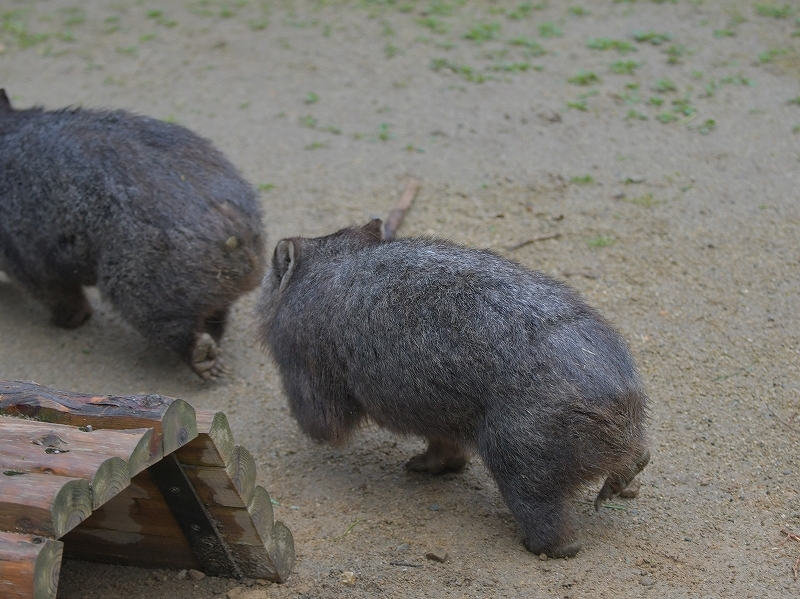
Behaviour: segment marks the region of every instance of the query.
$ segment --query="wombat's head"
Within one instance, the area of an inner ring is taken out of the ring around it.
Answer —
[[[305,269],[317,260],[355,251],[371,245],[382,243],[381,227],[383,222],[379,219],[375,219],[363,226],[344,228],[328,236],[313,238],[292,237],[280,240],[276,246],[271,263],[271,268],[265,275],[261,285],[261,294],[258,306],[259,315],[270,322],[280,297],[289,286],[294,278],[303,276]]]

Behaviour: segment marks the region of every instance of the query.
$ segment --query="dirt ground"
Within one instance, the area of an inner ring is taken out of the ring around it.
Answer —
[[[236,440],[255,455],[259,480],[276,500],[275,514],[293,530],[298,559],[290,582],[277,586],[210,578],[194,581],[174,573],[65,561],[58,595],[64,599],[411,597],[798,597],[800,589],[791,569],[800,556],[800,542],[785,539],[781,529],[800,532],[800,293],[800,172],[800,2],[679,1],[507,1],[308,1],[0,0],[0,82],[17,106],[124,108],[184,125],[213,140],[261,191],[271,248],[283,236],[321,234],[388,213],[410,176],[421,180],[421,189],[399,235],[431,234],[494,250],[568,282],[611,320],[629,341],[651,397],[651,456],[638,499],[616,500],[596,514],[589,504],[598,487],[589,488],[574,502],[584,549],[572,560],[543,560],[525,551],[516,525],[485,468],[475,459],[462,474],[433,478],[405,473],[402,463],[424,445],[368,426],[347,448],[335,449],[308,441],[290,418],[275,368],[254,339],[253,294],[237,303],[223,346],[232,374],[218,383],[203,383],[177,358],[147,343],[94,293],[95,315],[77,331],[56,330],[42,307],[0,277],[0,379],[28,379],[58,388],[116,394],[156,392],[227,412]],[[444,564],[427,559],[424,554],[440,546],[449,554]]]

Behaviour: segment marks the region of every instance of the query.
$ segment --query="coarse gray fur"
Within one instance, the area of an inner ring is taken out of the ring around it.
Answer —
[[[572,531],[568,502],[583,484],[603,475],[608,477],[595,505],[623,489],[649,460],[645,436],[647,398],[626,344],[610,325],[568,286],[487,251],[470,249],[436,239],[380,240],[380,220],[361,228],[349,228],[318,239],[291,238],[279,241],[261,288],[258,310],[261,337],[277,363],[292,412],[303,431],[315,439],[341,444],[367,418],[398,434],[419,435],[430,441],[427,452],[410,460],[408,469],[436,473],[463,468],[467,451],[479,452],[521,528],[527,549],[555,557],[572,556],[581,548]]]
[[[265,267],[262,213],[254,190],[223,155],[207,141],[183,127],[122,111],[13,109],[4,91],[0,89],[0,267],[51,310],[54,324],[68,328],[79,326],[92,312],[82,287],[95,284],[118,312],[147,338],[182,355],[199,375],[206,377],[219,375],[223,369],[218,347],[230,305],[239,295],[258,286]]]

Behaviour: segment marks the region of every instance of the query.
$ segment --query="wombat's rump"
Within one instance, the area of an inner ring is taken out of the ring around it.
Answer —
[[[262,339],[277,362],[292,411],[304,431],[315,439],[341,443],[367,417],[396,433],[421,435],[430,441],[427,452],[410,460],[409,469],[436,472],[460,469],[466,462],[465,451],[479,452],[524,533],[526,548],[554,556],[573,556],[580,547],[571,530],[568,502],[581,485],[600,476],[608,476],[596,504],[622,490],[649,460],[644,431],[647,400],[628,349],[614,329],[566,285],[491,253],[432,239],[380,240],[380,220],[363,227],[346,229],[318,239],[290,238],[278,242],[269,273],[264,278],[258,307]]]
[[[55,325],[76,328],[92,313],[81,287],[94,284],[128,322],[150,339],[181,354],[201,377],[215,376],[223,370],[218,347],[230,305],[239,295],[257,286],[265,268],[262,215],[254,190],[214,146],[183,127],[120,111],[12,109],[5,92],[0,89],[0,268],[51,309]]]

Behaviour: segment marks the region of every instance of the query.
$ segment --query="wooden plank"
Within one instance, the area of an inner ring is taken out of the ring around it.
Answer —
[[[159,444],[163,456],[171,453],[197,436],[197,426],[194,408],[184,401],[153,394],[129,396],[93,395],[73,392],[59,391],[30,382],[12,381],[0,381],[0,414],[27,416],[41,421],[79,426],[91,426],[95,429],[125,429],[154,428],[153,443]]]
[[[59,538],[89,516],[92,510],[92,492],[87,480],[43,474],[30,474],[10,475],[5,470],[0,476],[0,530]]]
[[[162,496],[173,513],[202,566],[205,573],[210,575],[239,578],[243,575],[230,553],[226,544],[220,535],[213,520],[203,504],[175,455],[168,455],[161,461],[150,467],[149,471],[160,491]]]
[[[94,529],[136,533],[141,535],[163,537],[167,539],[184,538],[183,532],[148,471],[144,471],[132,479],[131,484],[118,495],[95,511],[80,525],[80,529]],[[69,534],[64,539],[70,539]]]
[[[254,460],[245,448],[233,445],[233,437],[224,414],[198,411],[198,437],[176,452],[186,474],[212,517],[223,540],[238,566],[245,575],[255,578],[263,578],[284,583],[291,571],[295,557],[292,535],[282,523],[274,523],[272,505],[269,495],[263,487],[255,485],[256,469]]]
[[[85,529],[81,526],[64,536],[64,558],[137,567],[167,569],[196,569],[202,571],[203,567],[183,535],[178,538],[168,539],[164,537],[143,535],[139,533],[98,529]]]
[[[207,504],[230,507],[246,508],[250,502],[255,487],[256,469],[255,462],[248,450],[241,446],[235,446],[228,464],[223,468],[185,465],[184,469],[202,500]]]
[[[143,567],[203,569],[171,510],[163,498],[147,469],[134,477],[129,487],[97,510],[79,526],[64,536],[66,557],[91,561]]]
[[[0,532],[0,596],[4,599],[55,599],[58,583],[62,556],[63,542],[36,536]]]
[[[60,475],[87,478],[78,472],[85,467],[91,469],[91,464],[99,465],[105,458],[116,457],[126,461],[131,477],[162,458],[161,448],[151,449],[153,428],[143,429],[117,430],[100,429],[88,430],[84,427],[45,423],[13,417],[0,416],[0,446],[4,450],[0,454],[0,468],[38,472],[51,471],[50,461],[62,467],[73,467],[62,465],[75,464],[76,469],[74,474],[55,472]]]

